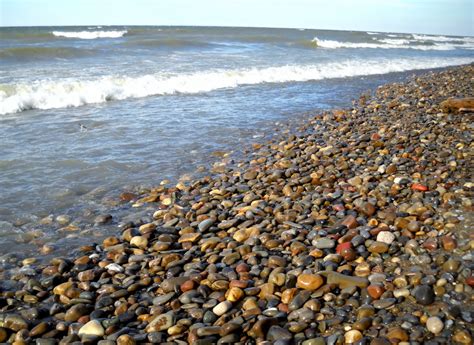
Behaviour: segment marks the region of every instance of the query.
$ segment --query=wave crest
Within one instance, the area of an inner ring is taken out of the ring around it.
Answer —
[[[473,43],[466,38],[463,40],[459,40],[453,39],[451,43],[438,43],[434,40],[430,41],[425,39],[421,40],[416,39],[412,40],[400,38],[386,39],[375,39],[371,42],[344,42],[332,40],[324,40],[314,36],[312,42],[318,47],[330,49],[347,48],[386,49],[404,49],[427,50],[444,50],[466,49],[470,50],[474,49]]]
[[[122,31],[75,31],[77,32],[71,31],[53,31],[52,34],[57,37],[73,38],[86,39],[109,38],[117,38],[121,37],[127,33],[127,29]]]
[[[393,60],[375,59],[363,61],[350,60],[319,65],[293,66],[286,66],[233,70],[217,70],[170,76],[165,76],[158,74],[152,74],[139,77],[130,77],[108,76],[92,80],[41,80],[27,84],[9,85],[0,85],[0,114],[15,113],[30,109],[47,109],[79,106],[96,103],[157,95],[188,94],[202,93],[225,88],[234,88],[244,85],[252,85],[270,83],[303,82],[307,81],[401,72],[411,70],[437,68],[472,63],[474,59],[468,58],[457,58],[449,60],[440,58],[430,60],[411,58]]]

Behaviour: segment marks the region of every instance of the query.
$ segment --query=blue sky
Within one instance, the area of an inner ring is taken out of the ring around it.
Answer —
[[[110,0],[0,0],[0,26],[71,25],[191,25],[280,27],[399,32],[464,35],[474,35],[474,0],[288,0]]]

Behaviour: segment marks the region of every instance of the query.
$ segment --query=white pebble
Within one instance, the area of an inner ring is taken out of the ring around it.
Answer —
[[[220,316],[224,314],[229,310],[232,308],[232,303],[229,301],[223,301],[215,306],[212,311],[215,315]]]
[[[381,231],[377,236],[377,241],[379,242],[383,242],[390,245],[395,239],[395,235],[391,232],[387,231]]]
[[[125,269],[121,266],[115,263],[112,263],[108,265],[104,268],[106,268],[108,270],[116,272],[123,272],[124,270]]]
[[[442,320],[438,317],[434,316],[429,318],[428,319],[426,323],[426,328],[432,333],[436,334],[440,333],[443,329],[444,328],[444,324]]]

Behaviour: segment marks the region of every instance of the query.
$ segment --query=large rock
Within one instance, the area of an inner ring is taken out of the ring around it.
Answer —
[[[474,97],[470,97],[466,98],[450,98],[445,101],[441,103],[441,108],[443,112],[448,113],[470,112],[474,112]]]

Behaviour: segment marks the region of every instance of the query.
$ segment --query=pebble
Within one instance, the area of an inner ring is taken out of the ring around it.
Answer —
[[[80,336],[86,335],[87,336],[95,336],[100,337],[104,336],[105,332],[105,331],[101,324],[98,320],[91,320],[79,329],[78,334]]]
[[[385,243],[389,245],[394,242],[395,238],[395,236],[392,232],[386,231],[382,231],[378,233],[377,237],[377,241]]]
[[[320,275],[308,274],[302,274],[298,276],[297,281],[297,287],[307,290],[315,290],[319,288],[324,283],[323,279]]]
[[[444,324],[442,320],[438,317],[434,316],[430,317],[429,317],[426,322],[426,328],[432,333],[436,334],[440,333],[443,329],[444,328]]]
[[[418,303],[422,305],[429,305],[433,303],[435,298],[435,296],[433,290],[430,286],[424,285],[422,285],[415,288],[412,293]]]
[[[352,344],[357,342],[361,340],[363,337],[362,333],[358,330],[351,330],[347,332],[346,332],[344,336],[345,343],[348,344]]]
[[[212,310],[215,315],[220,316],[224,314],[229,311],[232,307],[232,303],[229,301],[223,301],[215,306]]]

